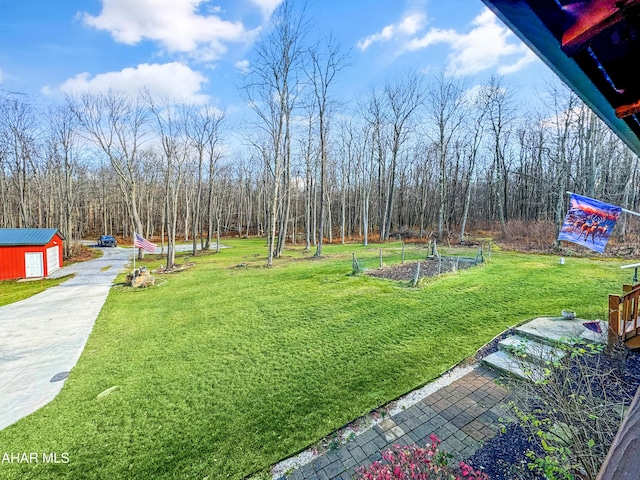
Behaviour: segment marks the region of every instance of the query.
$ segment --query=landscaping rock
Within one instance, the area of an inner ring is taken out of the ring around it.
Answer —
[[[127,280],[133,288],[152,286],[155,284],[155,277],[150,274],[144,267],[135,270],[132,274],[127,275]]]

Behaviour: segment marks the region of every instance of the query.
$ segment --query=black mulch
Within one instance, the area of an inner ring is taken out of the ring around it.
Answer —
[[[525,454],[529,451],[539,454],[543,453],[539,443],[526,431],[517,424],[507,424],[505,431],[487,442],[471,457],[467,461],[470,465],[487,473],[491,480],[542,480],[545,478],[528,469],[529,460]],[[603,354],[582,357],[598,371],[611,371],[610,381],[591,385],[594,390],[602,389],[604,393],[610,397],[629,404],[633,396],[640,385],[640,351],[629,351],[621,358],[612,357]]]
[[[529,451],[533,451],[541,455],[542,451],[541,446],[530,439],[527,432],[516,424],[508,424],[505,432],[487,441],[467,462],[471,466],[486,473],[491,480],[541,480],[545,479],[528,468],[529,461],[525,454]]]

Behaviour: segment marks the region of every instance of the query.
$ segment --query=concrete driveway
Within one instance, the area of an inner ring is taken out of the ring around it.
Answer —
[[[73,273],[77,274],[74,278],[27,299],[0,308],[0,429],[7,427],[53,400],[61,389],[67,374],[77,362],[115,278],[129,260],[133,252],[131,248],[118,248],[103,248],[104,255],[100,258],[62,268],[50,277],[58,277]]]

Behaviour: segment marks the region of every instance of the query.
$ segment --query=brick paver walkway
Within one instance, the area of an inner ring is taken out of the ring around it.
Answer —
[[[479,366],[470,373],[433,393],[416,404],[384,420],[333,451],[316,458],[311,462],[295,470],[285,477],[288,480],[317,480],[338,479],[351,480],[358,466],[368,465],[374,461],[382,459],[381,452],[395,444],[404,445],[416,443],[422,446],[430,442],[429,436],[435,433],[442,441],[440,448],[451,453],[456,460],[464,460],[471,456],[485,441],[495,436],[501,429],[499,419],[509,415],[507,403],[508,392],[494,382],[498,374],[484,366]]]

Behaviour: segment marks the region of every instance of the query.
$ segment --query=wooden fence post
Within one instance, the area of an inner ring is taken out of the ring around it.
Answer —
[[[383,262],[382,249],[380,249],[379,252],[379,267],[382,268],[383,268]]]
[[[420,262],[418,262],[415,270],[413,279],[412,284],[412,286],[416,286],[418,282],[420,274]]]
[[[356,275],[356,274],[360,273],[361,270],[358,263],[355,253],[352,253],[352,275]]]

